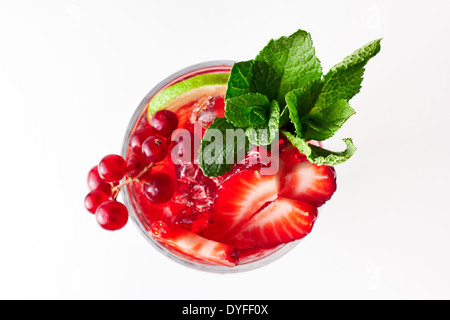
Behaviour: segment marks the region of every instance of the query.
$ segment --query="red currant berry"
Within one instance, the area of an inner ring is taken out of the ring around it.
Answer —
[[[98,173],[98,166],[94,166],[88,173],[87,182],[89,190],[95,190],[101,184],[105,182],[100,178],[100,177]]]
[[[92,213],[95,214],[96,211],[99,206],[106,201],[109,200],[109,195],[99,190],[95,190],[90,192],[89,192],[85,198],[84,204],[87,210]]]
[[[125,160],[121,156],[112,154],[104,157],[100,162],[98,166],[98,172],[101,179],[107,182],[117,182],[121,180],[125,176],[127,165]]]
[[[168,147],[167,142],[163,139],[159,137],[155,136],[151,136],[145,140],[142,146],[142,153],[146,159],[150,162],[158,162],[162,161],[167,155],[168,153]]]
[[[171,199],[175,191],[175,183],[173,179],[167,174],[160,172],[152,174],[147,180],[147,183],[145,183],[144,188],[144,192],[148,199],[152,202],[158,204],[165,203]]]
[[[146,129],[137,129],[133,134],[130,139],[130,147],[134,153],[139,154],[143,153],[142,152],[142,145],[145,140],[151,135],[151,131],[150,131]]]
[[[150,121],[150,125],[155,133],[164,137],[169,138],[174,130],[176,130],[178,126],[178,119],[177,115],[173,112],[168,110],[160,110],[154,114]]]
[[[127,172],[129,177],[131,178],[135,178],[139,176],[139,180],[144,180],[150,175],[151,169],[147,169],[146,173],[142,175],[141,174],[145,168],[149,166],[151,164],[141,155],[133,155],[128,159],[127,164]]]
[[[99,175],[98,170],[98,166],[95,166],[89,171],[87,181],[88,187],[90,191],[98,190],[102,191],[109,196],[112,194],[112,188],[111,184],[104,181],[103,181]]]
[[[128,211],[125,205],[117,201],[113,200],[109,200],[100,205],[97,210],[95,214],[97,221],[101,227],[107,230],[111,230],[111,231],[120,229],[125,226],[128,220]]]

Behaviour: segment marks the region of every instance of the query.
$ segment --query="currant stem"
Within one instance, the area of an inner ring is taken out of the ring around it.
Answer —
[[[139,175],[133,178],[129,178],[120,184],[112,188],[112,194],[114,199],[116,200],[121,188],[133,182],[138,181],[140,180],[138,179],[142,176],[149,170],[154,166],[154,163],[152,162],[139,173]]]

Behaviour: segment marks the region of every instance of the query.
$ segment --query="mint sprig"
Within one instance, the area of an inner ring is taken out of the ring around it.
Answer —
[[[280,130],[291,143],[307,156],[308,160],[319,165],[335,165],[346,161],[354,154],[356,149],[351,139],[344,139],[346,150],[341,152],[332,151],[318,147],[307,142],[311,140],[322,141],[331,138],[355,112],[349,103],[350,99],[360,91],[366,63],[380,51],[380,39],[368,43],[331,68],[323,77],[320,61],[316,56],[310,34],[302,29],[289,36],[270,41],[253,60],[238,62],[232,67],[225,97],[225,118],[216,119],[206,132],[202,144],[202,152],[208,148],[209,129],[243,129],[246,135],[245,142],[254,145],[270,145]],[[212,158],[203,156],[200,165],[205,175],[213,176],[222,175],[232,168],[231,163],[210,163]],[[219,159],[231,158],[227,153],[239,150],[248,150],[252,146],[238,147],[223,147]]]

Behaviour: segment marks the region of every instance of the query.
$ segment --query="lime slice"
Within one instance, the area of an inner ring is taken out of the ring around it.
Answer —
[[[150,118],[153,114],[159,110],[164,109],[175,111],[180,107],[188,103],[199,99],[204,96],[224,95],[226,90],[229,73],[217,73],[213,74],[204,74],[193,77],[177,83],[157,93],[152,99],[149,104],[147,116]]]

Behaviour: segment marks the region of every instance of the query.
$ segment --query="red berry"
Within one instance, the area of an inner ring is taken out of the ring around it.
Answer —
[[[102,184],[96,190],[102,191],[103,192],[109,196],[111,196],[113,192],[113,187],[111,183],[106,183],[106,182]],[[114,187],[116,185],[118,185],[118,183],[114,183]]]
[[[142,146],[142,153],[146,159],[150,162],[159,162],[161,161],[167,156],[168,152],[168,146],[164,139],[160,138],[156,136],[151,136],[145,140]]]
[[[205,237],[218,241],[222,241],[226,239],[238,229],[255,214],[266,205],[277,198],[280,188],[279,175],[261,175],[263,165],[254,165],[247,168],[242,168],[236,167],[230,176],[222,182],[218,189],[214,207],[211,218],[212,222],[205,232]]]
[[[109,197],[112,193],[112,188],[111,184],[107,183],[108,182],[103,181],[98,172],[98,166],[95,166],[89,171],[87,181],[88,187],[90,191],[98,190],[102,191],[108,195]]]
[[[140,175],[145,168],[151,164],[141,155],[133,155],[128,159],[127,164],[127,172],[129,177],[131,178],[135,178],[139,176],[139,178],[139,180],[143,181],[144,180],[150,175],[151,169],[148,169],[146,173],[141,176],[138,175]]]
[[[303,238],[311,232],[317,216],[317,208],[306,203],[285,198],[279,197],[275,201],[271,202],[248,220],[237,230],[231,234],[224,242],[232,245],[240,249],[259,248],[272,248],[276,246]]]
[[[104,181],[109,182],[117,182],[121,180],[125,176],[127,165],[125,160],[121,156],[112,154],[104,157],[100,162],[98,166],[98,171],[99,175]]]
[[[147,183],[145,184],[144,189],[145,194],[150,201],[157,204],[165,203],[171,199],[175,191],[175,183],[173,179],[167,174],[160,172],[152,174],[147,180]]]
[[[101,227],[107,230],[111,230],[111,231],[120,229],[125,226],[128,220],[128,211],[125,205],[117,201],[113,200],[109,200],[100,205],[97,210],[95,214],[97,221]]]
[[[99,206],[106,201],[109,200],[109,195],[99,190],[94,190],[90,192],[89,192],[85,198],[84,204],[87,210],[92,213],[95,214],[96,211]]]
[[[160,110],[154,114],[150,121],[150,125],[155,133],[164,137],[169,138],[174,130],[176,130],[178,126],[178,118],[176,114],[171,111],[167,110]]]
[[[98,173],[98,166],[94,166],[89,172],[88,175],[87,182],[89,190],[95,190],[101,183],[105,183],[104,182],[100,177]]]
[[[305,161],[288,168],[288,172],[282,181],[282,187],[280,192],[280,196],[308,203],[319,208],[321,206],[332,197],[337,188],[336,179],[336,174],[335,169],[331,166],[323,165],[319,166],[308,161]]]
[[[151,131],[148,130],[143,128],[144,129],[139,129],[134,132],[130,139],[130,147],[134,153],[139,154],[143,153],[142,152],[142,145],[147,138],[151,135]]]

